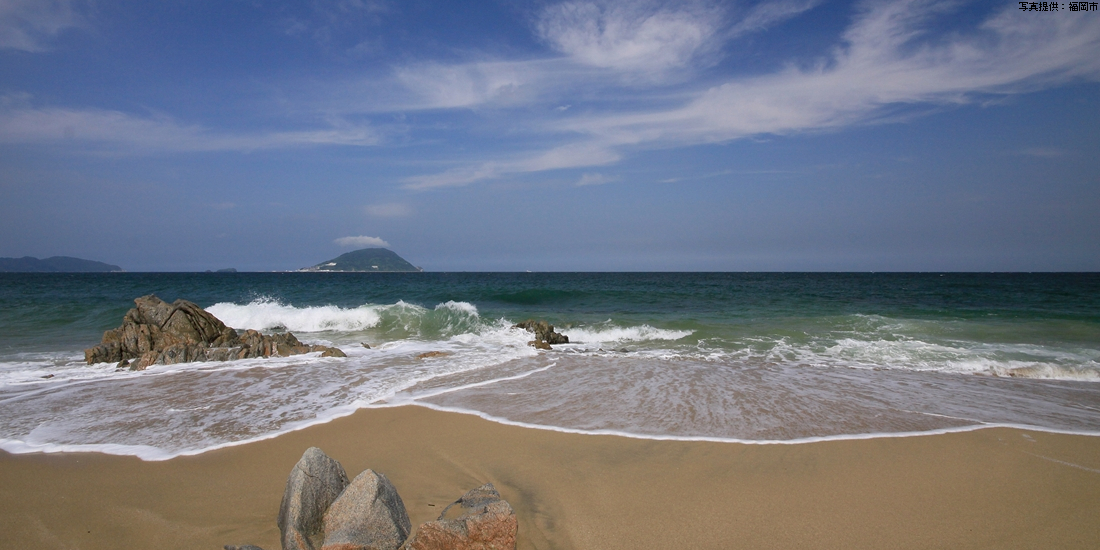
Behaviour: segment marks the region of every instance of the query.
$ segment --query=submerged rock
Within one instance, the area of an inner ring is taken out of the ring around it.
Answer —
[[[317,447],[308,448],[292,470],[288,478],[277,521],[282,536],[282,549],[287,550],[315,550],[321,547],[324,531],[324,517],[331,504],[337,499],[349,484],[348,477],[339,462],[329,457]]]
[[[429,358],[440,357],[450,355],[450,353],[442,351],[428,351],[430,352],[425,352],[417,355],[416,358],[421,359],[425,359]]]
[[[407,538],[411,529],[411,524],[405,507],[396,489],[385,476],[369,469],[359,474],[329,508],[324,515],[324,544],[321,550],[397,550]]]
[[[514,510],[499,494],[490,482],[466,493],[459,500],[445,508],[438,520],[422,524],[414,535],[402,546],[402,550],[515,550],[518,524]],[[460,506],[461,514],[451,520],[446,518],[448,511],[456,504]]]
[[[152,294],[135,299],[135,306],[125,314],[122,326],[105,332],[101,344],[84,350],[87,364],[114,362],[120,368],[143,370],[154,364],[173,364],[197,361],[223,361],[249,358],[293,355],[320,351],[324,357],[347,357],[342,351],[334,347],[302,344],[291,332],[267,336],[251,329],[240,334],[194,303],[180,299],[170,305]]]

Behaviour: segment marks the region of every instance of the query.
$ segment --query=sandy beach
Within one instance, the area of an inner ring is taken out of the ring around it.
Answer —
[[[280,548],[275,518],[287,474],[306,447],[317,446],[342,463],[351,476],[369,467],[386,474],[400,491],[414,526],[431,519],[465,491],[490,480],[518,513],[520,549],[576,548],[1100,548],[1100,438],[998,428],[952,434],[781,445],[657,441],[608,436],[578,435],[500,425],[475,417],[411,406],[364,410],[335,421],[268,440],[160,462],[96,454],[0,454],[0,525],[8,548],[122,549],[216,549],[225,544],[257,544],[268,550]]]

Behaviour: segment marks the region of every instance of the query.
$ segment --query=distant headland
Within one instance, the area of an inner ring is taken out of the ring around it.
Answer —
[[[304,268],[299,270],[305,272],[420,272],[424,270],[413,265],[392,251],[382,248],[367,248],[343,254],[335,258],[311,267]]]
[[[14,258],[4,257],[0,258],[0,272],[33,272],[37,273],[60,272],[68,273],[89,272],[120,272],[124,271],[121,267],[97,261],[61,256],[56,256],[44,259],[27,256],[20,258]]]

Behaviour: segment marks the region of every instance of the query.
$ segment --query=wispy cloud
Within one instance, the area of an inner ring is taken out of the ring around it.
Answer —
[[[295,17],[284,18],[282,24],[284,31],[290,36],[306,35],[322,43],[328,43],[339,30],[361,24],[365,21],[377,23],[378,16],[391,10],[390,2],[382,0],[311,0],[305,13]]]
[[[940,106],[986,100],[991,96],[1028,92],[1078,79],[1099,80],[1100,72],[1100,18],[1072,17],[1021,17],[1016,7],[1001,8],[973,30],[934,35],[932,20],[959,7],[951,0],[872,0],[864,4],[834,50],[810,67],[792,64],[772,74],[728,78],[724,82],[678,97],[664,93],[657,82],[650,97],[635,95],[628,108],[616,106],[554,111],[556,118],[525,119],[531,133],[557,137],[557,144],[517,159],[484,161],[406,180],[406,187],[418,189],[469,184],[510,174],[611,164],[638,149],[677,147],[768,135],[818,131],[897,119],[898,109]],[[519,90],[544,78],[541,69],[563,63],[584,64],[612,71],[650,71],[656,76],[689,64],[720,37],[692,3],[682,11],[641,2],[622,9],[603,4],[570,2],[546,8],[539,23],[539,34],[569,58],[552,63],[508,65],[512,80],[498,75],[483,87],[455,86],[448,100],[441,90],[436,105],[464,106],[498,100],[506,90]],[[758,3],[724,32],[726,36],[762,29],[812,8],[817,0]],[[573,79],[563,70],[553,79],[559,90],[587,85],[589,93],[610,81]],[[568,101],[568,96],[553,98],[558,105]],[[544,162],[559,156],[562,162]]]
[[[491,102],[505,104],[517,102],[522,96],[533,93],[533,85],[544,80],[549,68],[538,62],[476,62],[474,63],[447,65],[433,63],[412,65],[397,69],[396,76],[398,83],[419,98],[419,105],[406,105],[413,108],[434,109],[463,108],[476,106]]]
[[[822,0],[780,0],[778,1],[762,2],[754,6],[741,17],[731,28],[726,35],[730,37],[737,36],[747,33],[766,29],[778,23],[796,16],[821,4]]]
[[[364,112],[496,108],[520,108],[551,103],[561,111],[568,109],[572,101],[598,97],[610,101],[624,93],[634,101],[656,91],[667,100],[673,94],[660,88],[680,84],[721,57],[721,45],[737,35],[760,30],[812,8],[820,0],[778,0],[761,2],[738,18],[730,18],[721,6],[701,0],[659,3],[654,1],[602,2],[568,2],[551,5],[539,11],[533,30],[555,54],[518,60],[476,58],[460,63],[415,62],[398,65],[388,79],[372,78],[350,80],[327,92],[334,96],[329,108]]]
[[[441,173],[407,178],[404,187],[410,189],[425,189],[466,185],[478,181],[496,179],[509,175],[573,168],[605,165],[617,162],[622,158],[617,152],[593,143],[573,143],[528,156],[506,161],[492,161],[473,166],[458,167]]]
[[[0,48],[13,49],[31,52],[41,52],[49,49],[50,42],[64,30],[84,26],[86,21],[79,8],[79,3],[71,0],[0,0]]]
[[[1048,87],[1077,78],[1100,79],[1100,18],[1022,18],[1010,8],[987,20],[973,36],[950,36],[939,42],[915,40],[924,32],[922,15],[949,5],[932,0],[904,0],[870,5],[844,35],[844,42],[826,63],[807,69],[789,67],[775,74],[732,80],[706,90],[690,101],[674,109],[570,118],[558,128],[598,136],[607,143],[652,143],[670,146],[722,141],[766,133],[780,134],[833,128],[868,122],[890,113],[889,108],[904,105],[936,105],[970,102],[976,95],[1017,93]]]
[[[133,152],[167,151],[175,152],[224,151],[247,151],[309,145],[345,145],[366,146],[379,144],[380,138],[376,131],[367,126],[349,124],[338,120],[332,120],[328,127],[301,131],[283,131],[251,134],[219,132],[196,125],[183,124],[165,115],[138,116],[113,110],[15,107],[0,110],[0,142],[9,143],[60,144]]]
[[[388,247],[391,245],[379,237],[361,236],[348,236],[335,239],[335,243],[341,246],[355,246],[378,247]]]
[[[724,16],[719,8],[699,3],[666,7],[650,2],[589,2],[562,2],[543,9],[536,28],[540,36],[555,49],[581,64],[630,74],[650,80],[659,80],[676,71],[688,68],[701,56],[716,51],[718,30]]]

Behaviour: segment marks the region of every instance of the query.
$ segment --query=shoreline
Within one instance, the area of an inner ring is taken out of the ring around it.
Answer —
[[[275,519],[287,475],[306,447],[317,446],[344,465],[350,477],[367,468],[386,473],[400,492],[414,526],[427,521],[469,489],[491,481],[516,510],[520,525],[518,548],[793,548],[906,548],[953,547],[972,548],[1100,548],[1100,437],[991,426],[935,435],[821,441],[787,445],[641,439],[611,435],[580,434],[507,425],[464,414],[418,405],[360,409],[351,415],[270,438],[162,461],[95,453],[0,453],[0,524],[14,548],[219,548],[225,544],[256,544],[268,550],[279,548]]]
[[[45,448],[30,446],[19,440],[0,440],[0,453],[11,455],[98,454],[116,457],[133,457],[145,462],[159,462],[202,455],[217,451],[266,441],[304,430],[312,429],[365,411],[409,407],[419,407],[446,414],[472,416],[491,423],[518,428],[583,436],[604,436],[647,441],[730,444],[754,446],[799,445],[834,442],[876,440],[946,435],[994,429],[1006,429],[1049,434],[1100,438],[1100,431],[1078,431],[1021,424],[999,423],[985,423],[915,431],[881,432],[802,437],[790,439],[758,440],[717,437],[639,434],[615,430],[588,430],[515,421],[472,409],[460,409],[433,404],[429,402],[408,400],[389,404],[371,405],[354,409],[349,413],[313,421],[281,431],[201,449],[170,454],[155,447],[114,444],[83,444],[68,446],[61,445]],[[111,452],[120,449],[149,449],[149,453],[127,452]]]

